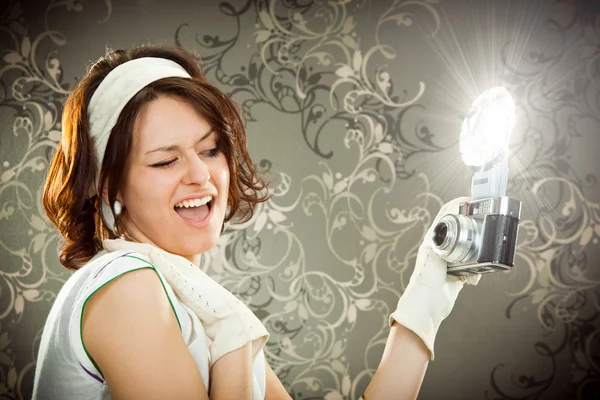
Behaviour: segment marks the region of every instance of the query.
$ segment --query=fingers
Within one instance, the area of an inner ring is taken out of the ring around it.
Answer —
[[[467,277],[465,277],[465,283],[470,285],[475,286],[479,283],[480,280],[482,275],[480,274],[475,274]]]
[[[474,274],[472,275],[464,276],[460,276],[448,275],[448,278],[451,279],[458,280],[463,283],[469,285],[476,286],[479,282],[481,278],[481,274]]]
[[[430,246],[421,246],[418,252],[414,271],[411,279],[416,279],[420,284],[431,287],[441,287],[447,279],[447,266],[446,262],[434,253]]]

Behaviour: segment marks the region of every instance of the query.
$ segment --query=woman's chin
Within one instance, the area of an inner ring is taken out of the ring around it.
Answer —
[[[195,238],[189,237],[185,238],[181,240],[175,253],[189,259],[192,257],[198,256],[211,250],[216,247],[218,240],[219,236],[205,234],[203,237],[194,239]]]

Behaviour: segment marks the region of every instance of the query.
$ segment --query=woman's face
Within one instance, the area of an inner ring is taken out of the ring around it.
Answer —
[[[150,102],[139,115],[134,126],[132,148],[127,165],[126,176],[118,197],[126,211],[121,219],[124,231],[136,241],[153,244],[169,252],[197,261],[197,256],[215,246],[220,234],[226,211],[229,182],[229,170],[225,155],[218,146],[218,133],[214,132],[204,117],[195,110],[192,105],[180,99],[165,96]]]

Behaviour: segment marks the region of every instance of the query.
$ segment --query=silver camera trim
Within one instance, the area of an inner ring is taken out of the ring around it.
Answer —
[[[462,265],[452,266],[448,265],[448,273],[452,275],[459,276],[467,276],[475,274],[481,274],[493,272],[509,271],[513,268],[502,264],[489,262],[487,263],[477,263]]]
[[[460,204],[459,209],[459,214],[474,217],[472,218],[482,217],[488,214],[492,214],[507,215],[516,218],[520,221],[521,211],[521,201],[504,196],[499,197],[493,197],[474,200]]]

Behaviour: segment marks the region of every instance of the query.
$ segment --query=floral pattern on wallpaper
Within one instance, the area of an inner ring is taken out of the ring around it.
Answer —
[[[209,31],[192,34],[184,18],[171,40],[202,53],[206,74],[237,102],[248,125],[268,126],[260,120],[260,109],[296,117],[305,150],[317,159],[309,173],[298,179],[289,168],[276,168],[272,159],[255,160],[260,171],[274,173],[273,200],[261,205],[250,222],[227,227],[217,248],[203,256],[201,267],[250,305],[272,334],[266,349],[267,358],[294,398],[357,399],[374,371],[388,331],[387,317],[405,288],[420,240],[446,197],[432,186],[432,176],[411,166],[411,161],[424,155],[441,153],[449,148],[421,111],[428,108],[425,96],[436,87],[434,81],[396,82],[392,69],[409,63],[388,32],[425,36],[442,55],[449,49],[443,40],[451,30],[446,11],[453,1],[417,0],[377,2],[371,1],[253,1],[218,4],[221,21],[238,29],[231,36]],[[566,356],[572,396],[585,400],[600,391],[599,273],[600,207],[597,174],[579,168],[577,148],[594,145],[589,132],[600,127],[600,53],[597,36],[578,25],[566,4],[547,1],[538,17],[539,34],[550,38],[544,48],[534,41],[520,49],[522,57],[514,58],[514,42],[503,42],[499,58],[509,91],[519,94],[517,105],[520,122],[510,150],[522,164],[511,177],[509,193],[525,202],[516,262],[524,279],[504,294],[512,301],[499,317],[509,322],[518,307],[524,307],[545,333],[537,338],[533,349],[545,372],[510,369],[508,359],[497,359],[496,367],[483,372],[479,378],[489,380],[489,389],[480,398],[507,399],[553,399],[551,385],[557,381]],[[0,294],[0,398],[29,398],[31,391],[37,349],[45,317],[59,289],[69,276],[56,259],[57,234],[46,221],[40,203],[40,187],[51,155],[61,138],[60,113],[62,102],[75,82],[64,76],[59,49],[69,40],[49,18],[50,13],[71,13],[73,19],[86,8],[87,2],[49,0],[38,28],[28,25],[27,2],[9,1],[0,6],[0,117],[3,124],[0,139]],[[234,74],[227,64],[242,41],[242,32],[251,26],[253,50]],[[411,184],[418,193],[410,206],[403,207],[384,201],[402,185]],[[348,340],[366,318],[374,324],[374,334],[357,346]],[[111,0],[104,0],[99,23],[109,22],[115,11]],[[314,266],[313,252],[324,254],[328,264]],[[307,234],[305,220],[314,222]]]

